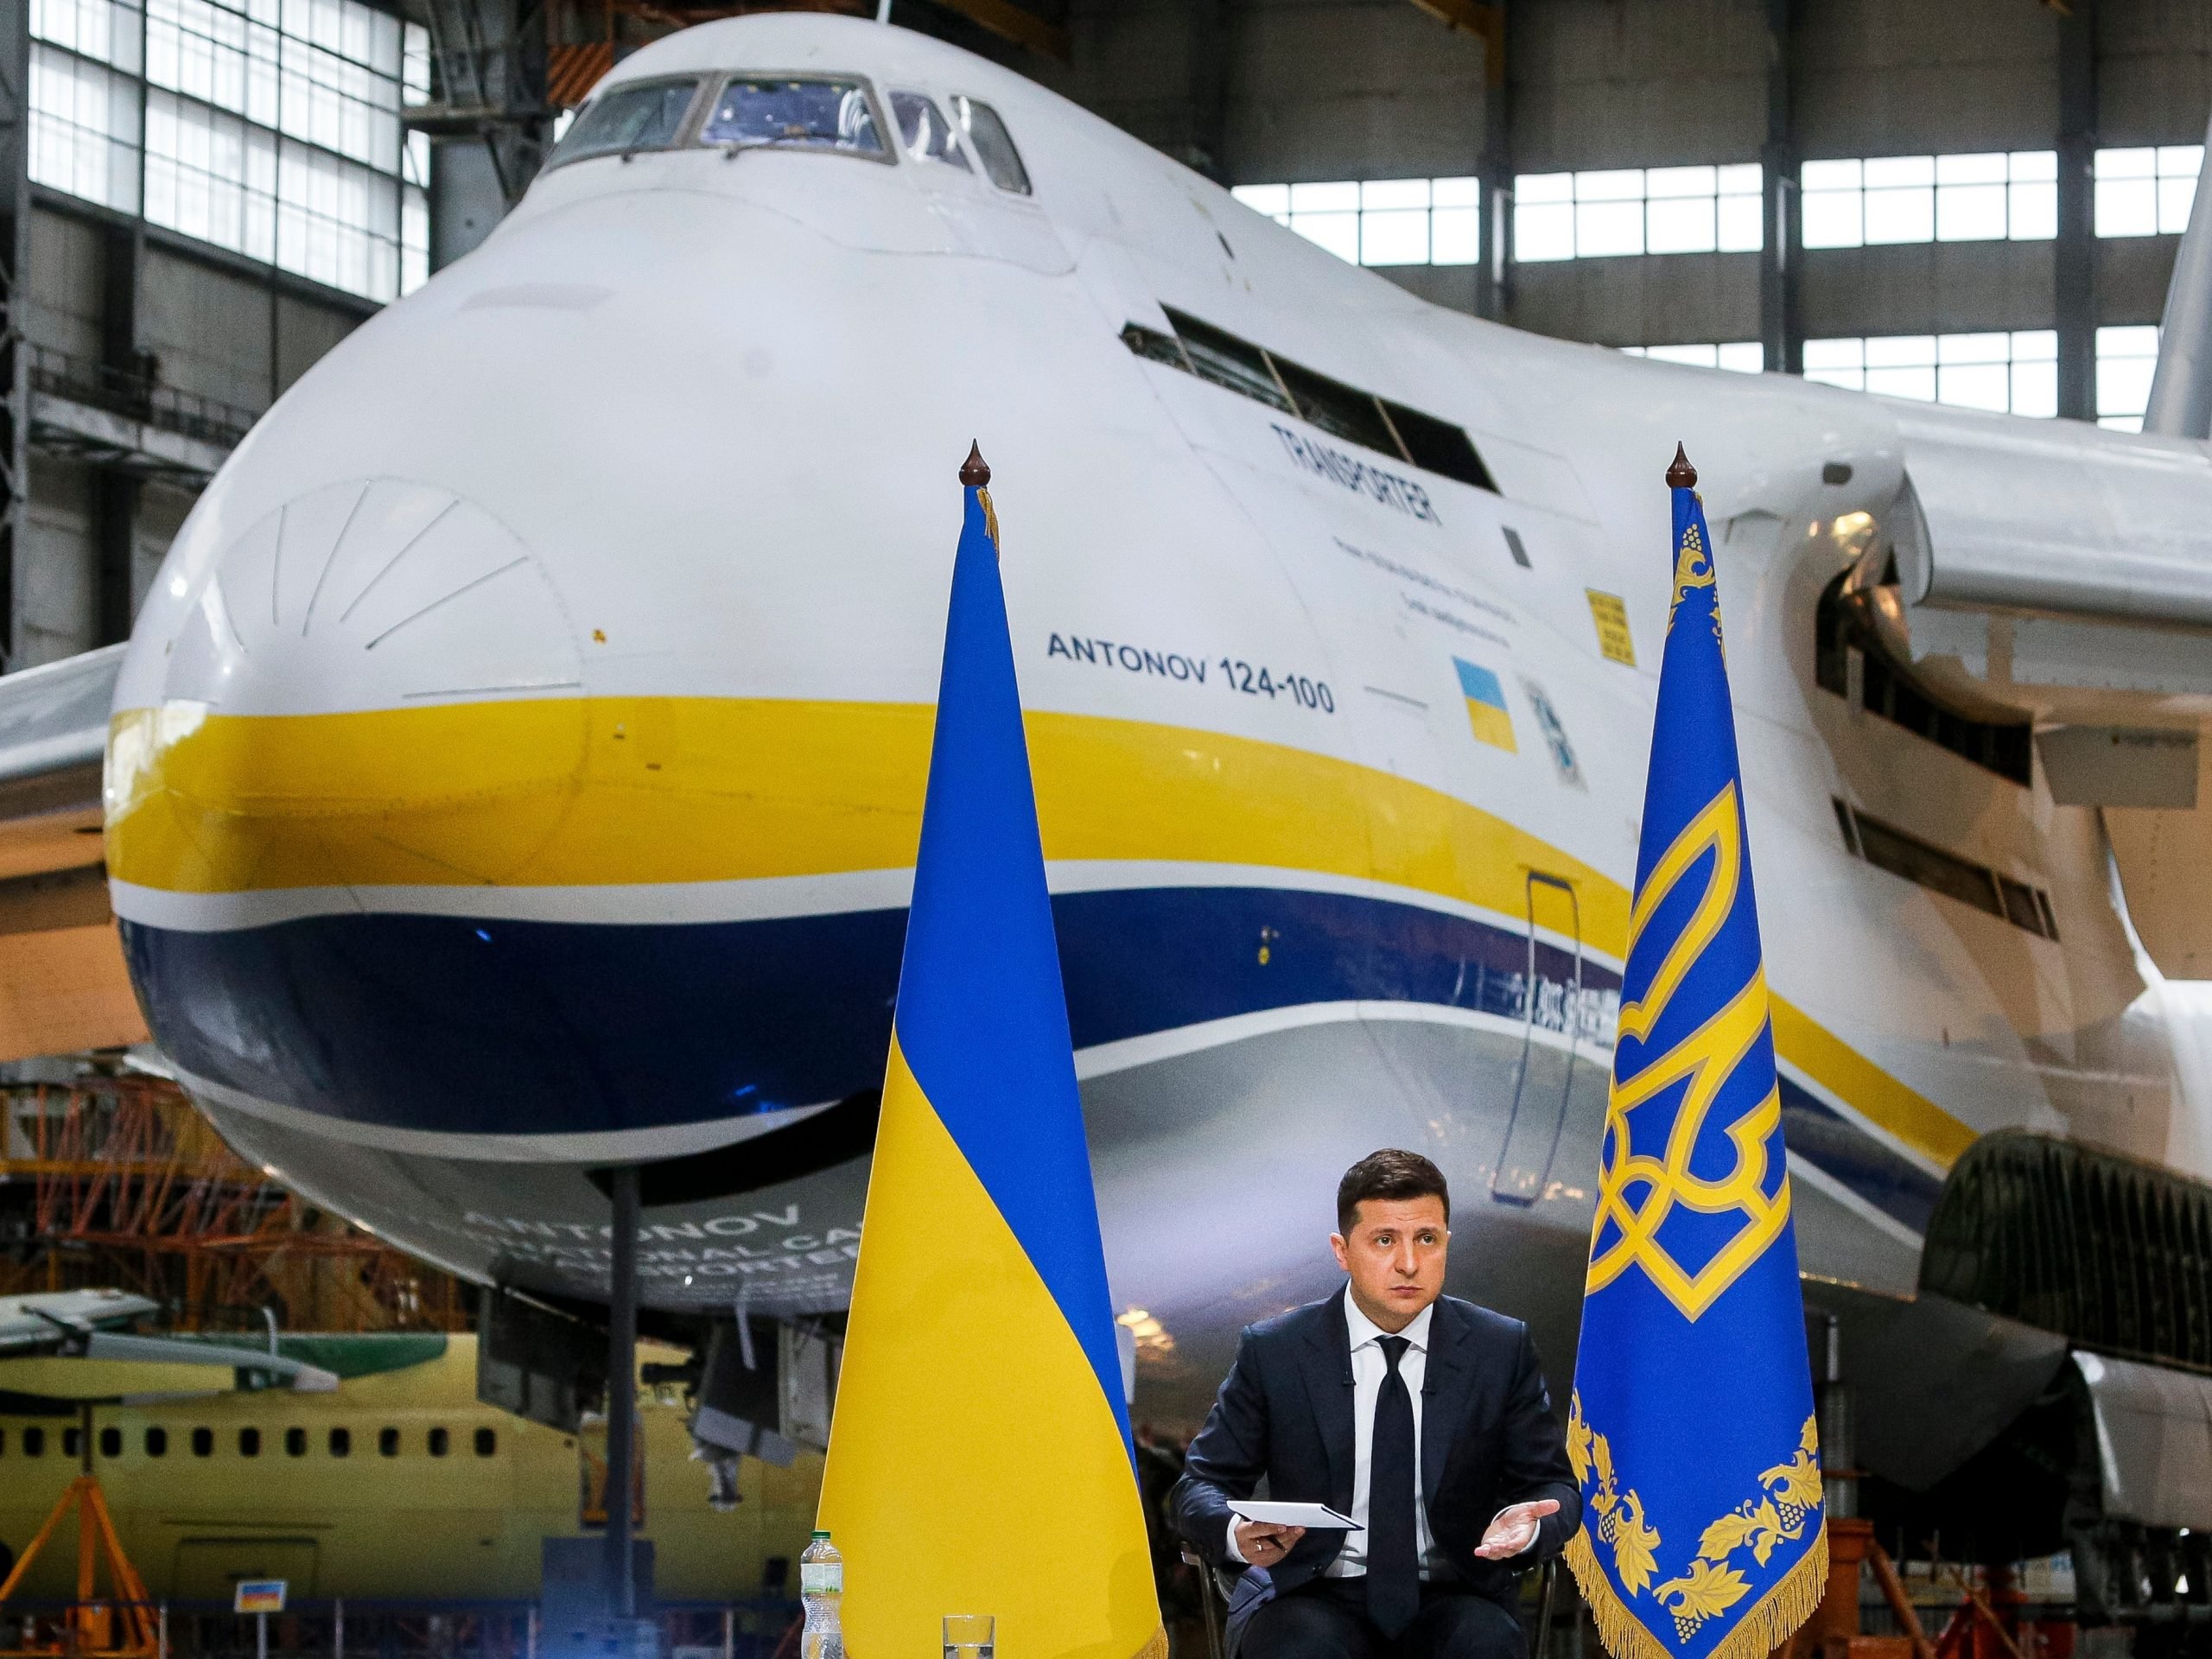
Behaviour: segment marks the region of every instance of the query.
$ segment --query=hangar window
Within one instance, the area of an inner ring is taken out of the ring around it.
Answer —
[[[2094,216],[2095,234],[2101,238],[2179,234],[2187,229],[2203,157],[2202,145],[2180,145],[2150,148],[2101,149],[2094,156]]]
[[[343,1427],[334,1427],[328,1432],[327,1443],[328,1454],[334,1458],[344,1458],[350,1455],[351,1446],[350,1429]]]
[[[495,1455],[497,1449],[497,1434],[494,1429],[487,1426],[476,1427],[474,1435],[474,1453],[480,1458],[488,1458]]]
[[[872,99],[860,80],[846,78],[784,77],[735,77],[725,84],[702,129],[702,142],[739,149],[760,148],[810,149],[889,161],[893,159],[884,144]]]
[[[123,1450],[123,1437],[120,1429],[113,1427],[101,1428],[99,1435],[99,1448],[101,1456],[111,1459],[121,1457]]]
[[[2052,329],[1918,336],[1840,337],[1806,340],[1803,348],[1804,378],[1847,389],[2019,415],[2051,418],[2056,415],[2056,334]]]
[[[1953,854],[1834,798],[1833,802],[1847,849],[1876,867],[2016,925],[2024,931],[2056,940],[2057,933],[2047,896],[2042,891]]]
[[[901,143],[908,155],[918,161],[943,162],[966,173],[972,170],[948,122],[931,99],[917,92],[893,90],[888,95]]]
[[[150,1458],[165,1457],[168,1448],[168,1435],[165,1428],[159,1427],[149,1427],[144,1432],[143,1443],[145,1455]]]
[[[700,85],[696,76],[620,85],[602,93],[578,115],[548,160],[547,169],[591,157],[670,148],[675,143]]]
[[[2056,235],[2056,161],[2055,150],[1808,161],[1801,168],[1802,243],[1807,249],[1986,240],[2049,240]]]
[[[1496,493],[1497,487],[1465,431],[1452,423],[1336,381],[1173,308],[1162,307],[1175,332],[1172,336],[1131,322],[1121,336],[1134,355],[1178,368],[1285,413],[1291,413],[1335,436],[1475,487]]]
[[[2098,424],[2109,429],[2139,432],[2156,366],[2160,332],[2158,324],[2100,326],[2095,331],[2096,397]]]
[[[1002,191],[1027,196],[1032,194],[1032,184],[1014,143],[1002,119],[991,106],[964,96],[956,96],[952,101],[956,116],[993,185]]]
[[[400,1432],[397,1427],[387,1427],[381,1429],[378,1435],[378,1449],[380,1455],[388,1458],[397,1457],[400,1451]]]
[[[1616,169],[1520,175],[1515,180],[1513,258],[1522,264],[1597,257],[1700,252],[1757,251],[1763,246],[1763,166],[1753,163]]]
[[[24,1428],[22,1436],[22,1448],[23,1455],[33,1458],[41,1457],[45,1451],[45,1432],[42,1427],[34,1426]]]
[[[292,1427],[287,1428],[284,1434],[284,1448],[288,1456],[297,1458],[305,1456],[308,1451],[308,1434],[304,1427]]]
[[[238,1451],[240,1457],[253,1458],[259,1456],[261,1449],[261,1433],[257,1427],[240,1427],[238,1435]]]
[[[1479,181],[1472,176],[1237,186],[1230,191],[1235,199],[1347,261],[1368,266],[1464,265],[1476,263],[1479,237]]]
[[[205,1426],[194,1428],[191,1436],[191,1448],[194,1457],[206,1458],[213,1455],[214,1440],[212,1429]]]
[[[1618,347],[1624,354],[1674,363],[1751,373],[1764,372],[1765,367],[1764,343],[1759,340],[1701,343],[1682,343]]]

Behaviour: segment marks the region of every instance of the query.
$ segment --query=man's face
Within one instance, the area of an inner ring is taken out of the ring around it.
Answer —
[[[1350,1275],[1353,1299],[1363,1313],[1380,1328],[1393,1333],[1402,1329],[1440,1294],[1445,1274],[1449,1234],[1443,1200],[1433,1195],[1409,1199],[1364,1199],[1356,1208],[1356,1220],[1349,1235],[1333,1234],[1330,1241],[1338,1265]]]

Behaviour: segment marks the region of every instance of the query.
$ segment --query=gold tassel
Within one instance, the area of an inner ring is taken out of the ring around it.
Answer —
[[[1167,1639],[1163,1627],[1155,1630],[1132,1659],[1167,1659],[1169,1649]]]
[[[1816,1610],[1825,1595],[1828,1574],[1828,1548],[1824,1517],[1821,1530],[1802,1558],[1749,1610],[1736,1618],[1734,1630],[1707,1655],[1706,1659],[1767,1659]],[[1622,1601],[1595,1554],[1587,1530],[1576,1533],[1565,1554],[1582,1594],[1592,1609],[1601,1642],[1613,1659],[1677,1659]]]
[[[1000,541],[1000,528],[988,489],[978,487],[977,495],[986,517],[987,529],[995,548],[1002,555],[1002,547]],[[1151,1655],[1140,1656],[1140,1659],[1151,1659]],[[1161,1640],[1166,1641],[1163,1634]]]

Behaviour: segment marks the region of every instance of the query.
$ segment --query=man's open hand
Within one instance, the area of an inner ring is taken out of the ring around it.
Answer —
[[[1290,1550],[1304,1535],[1305,1528],[1250,1521],[1238,1522],[1234,1531],[1237,1549],[1249,1565],[1268,1568],[1280,1563]]]
[[[1511,1505],[1501,1511],[1491,1523],[1481,1542],[1472,1553],[1480,1560],[1503,1560],[1522,1554],[1535,1541],[1541,1519],[1560,1510],[1559,1501],[1546,1499]]]

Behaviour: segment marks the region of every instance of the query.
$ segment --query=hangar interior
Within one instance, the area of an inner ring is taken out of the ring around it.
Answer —
[[[2142,422],[2169,279],[2197,187],[2212,98],[2212,10],[2193,0],[889,0],[890,22],[950,40],[1033,78],[1236,192],[1249,206],[1433,303],[1558,338],[1728,371],[1796,374],[1855,390],[2134,429]],[[490,235],[601,73],[636,48],[685,24],[760,10],[877,12],[875,0],[687,5],[625,0],[0,0],[0,156],[10,204],[1,210],[0,668],[27,671],[120,642],[200,491],[263,414],[326,353]],[[221,1169],[263,1233],[316,1231],[345,1282],[232,1280],[316,1323],[459,1328],[468,1317],[449,1278],[379,1256],[328,1216],[292,1222],[275,1185],[227,1160]],[[0,934],[77,927],[112,939],[99,869],[20,876],[0,860]],[[116,1109],[76,1056],[0,1066],[9,1089],[67,1093],[79,1116]],[[0,1052],[35,1053],[35,1018],[12,987],[0,999]],[[1939,1559],[1913,1559],[1899,1601],[1956,1603]],[[200,1250],[182,1222],[147,1293],[192,1281]],[[0,1176],[43,1160],[10,1118]],[[2013,1587],[2015,1606],[2065,1602],[2072,1589],[2052,1580]],[[111,1239],[87,1222],[78,1242],[155,1255],[147,1232]],[[127,1007],[116,1011],[118,1045],[145,1035]],[[360,1261],[373,1256],[374,1294],[357,1309]],[[48,1286],[92,1282],[86,1255]]]

